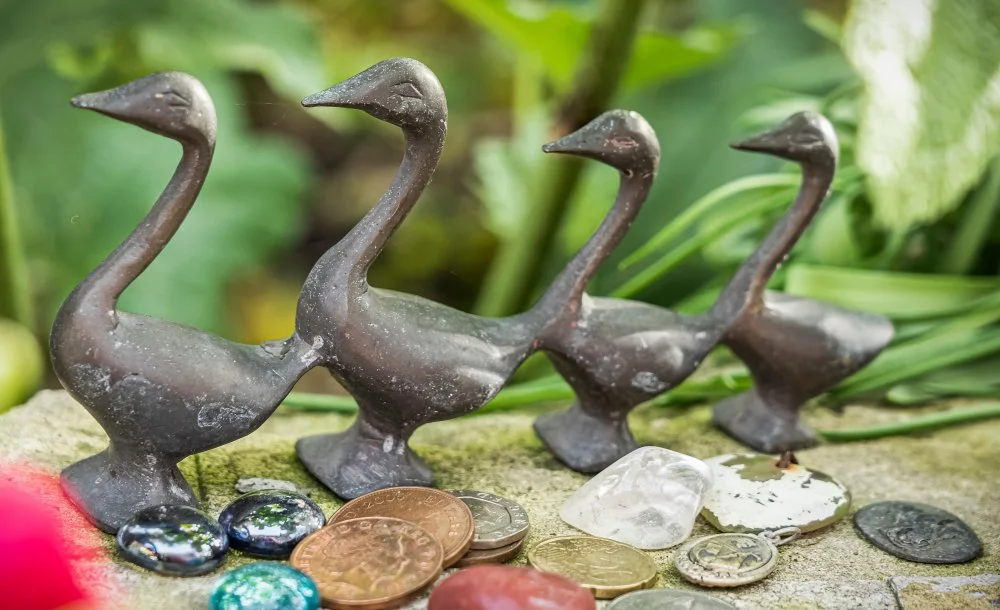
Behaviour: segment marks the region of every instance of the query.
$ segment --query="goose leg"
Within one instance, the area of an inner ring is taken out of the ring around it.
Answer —
[[[775,454],[807,448],[817,444],[817,438],[814,432],[800,420],[799,414],[802,404],[798,401],[773,397],[769,400],[765,400],[755,387],[742,394],[725,400],[717,404],[713,410],[713,422],[725,432],[737,440],[757,451],[769,454]]]
[[[413,430],[391,433],[379,429],[361,407],[357,418],[350,428],[343,432],[305,437],[298,440],[296,444],[297,455],[308,471],[341,498],[352,499],[378,489],[400,486],[432,486],[434,481],[430,467],[409,448],[408,441]]]
[[[597,473],[638,447],[627,424],[627,411],[611,413],[598,409],[591,412],[581,407],[581,403],[577,401],[568,409],[540,416],[534,423],[535,432],[553,454],[561,461],[574,470],[585,473]]]
[[[68,497],[99,529],[113,534],[138,511],[151,506],[166,504],[198,507],[199,503],[193,491],[176,466],[176,461],[151,452],[143,448],[112,442],[106,450],[66,467],[61,474],[61,486]]]

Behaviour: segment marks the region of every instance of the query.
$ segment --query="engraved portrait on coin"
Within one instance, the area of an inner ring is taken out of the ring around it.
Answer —
[[[527,536],[529,524],[527,514],[521,505],[508,499],[486,492],[467,490],[451,490],[450,493],[466,504],[472,512],[475,528],[475,534],[470,548],[480,550],[492,549],[507,546]]]
[[[320,592],[325,607],[336,609],[343,608],[381,608],[398,604],[423,590],[439,575],[442,569],[443,550],[439,542],[427,531],[415,524],[397,519],[381,517],[372,517],[348,520],[328,526],[311,535],[296,547],[290,559],[292,565],[314,580]]]
[[[888,501],[871,504],[860,509],[854,516],[855,526],[868,541],[878,548],[900,558],[911,561],[936,564],[949,564],[966,562],[976,558],[982,553],[982,544],[973,530],[956,516],[946,511],[929,505],[913,502]]]

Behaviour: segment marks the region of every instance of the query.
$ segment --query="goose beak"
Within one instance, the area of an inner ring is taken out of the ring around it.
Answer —
[[[127,118],[128,110],[127,96],[120,89],[122,88],[117,88],[104,91],[83,94],[76,96],[70,100],[73,107],[92,110],[111,117],[121,119]]]
[[[593,147],[587,136],[581,129],[552,142],[543,145],[542,150],[546,153],[583,154],[590,152]]]
[[[301,104],[305,107],[315,107],[320,106],[362,109],[368,105],[373,83],[366,71],[321,91],[308,96],[302,100]]]
[[[730,144],[733,149],[771,154],[779,154],[788,148],[788,139],[783,130],[771,130],[761,134]]]

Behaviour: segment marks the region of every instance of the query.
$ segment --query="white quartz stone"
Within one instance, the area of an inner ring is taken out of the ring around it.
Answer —
[[[712,471],[706,463],[690,456],[658,447],[642,447],[618,460],[587,482],[565,502],[560,511],[560,517],[569,524],[591,535],[613,539],[643,549],[662,549],[677,545],[690,536],[694,522],[712,485]]]

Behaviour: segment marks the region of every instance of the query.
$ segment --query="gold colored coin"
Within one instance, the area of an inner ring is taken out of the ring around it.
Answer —
[[[336,610],[358,609],[379,610],[394,608],[410,600],[435,581],[442,571],[443,550],[440,543],[431,533],[415,524],[398,519],[379,517],[370,517],[347,520],[329,525],[305,538],[294,550],[290,559],[291,565],[309,576],[317,585],[325,608]]]
[[[628,592],[649,587],[653,584],[657,574],[656,565],[647,554],[629,545],[608,539],[586,536],[563,536],[541,541],[528,552],[528,562],[537,569],[562,575],[590,590],[597,599],[611,599]]]
[[[526,539],[521,539],[509,545],[492,549],[479,550],[473,549],[469,551],[460,559],[456,562],[455,567],[460,568],[475,565],[504,563],[516,557],[520,552]]]
[[[328,521],[332,524],[355,518],[379,516],[395,518],[414,523],[425,529],[441,542],[444,552],[443,567],[451,566],[469,551],[474,535],[474,521],[471,511],[465,503],[449,493],[425,487],[394,487],[380,490],[366,494],[343,505]]]

